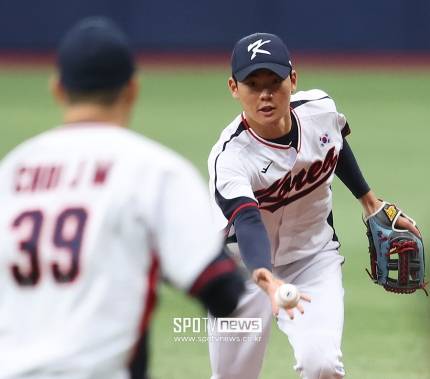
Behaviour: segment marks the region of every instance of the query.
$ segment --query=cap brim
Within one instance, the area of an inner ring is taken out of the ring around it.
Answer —
[[[283,79],[287,78],[291,72],[292,67],[274,63],[257,63],[247,67],[234,73],[235,78],[239,81],[242,81],[253,72],[260,69],[266,69],[272,71]]]

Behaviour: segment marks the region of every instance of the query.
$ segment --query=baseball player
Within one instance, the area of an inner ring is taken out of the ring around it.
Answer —
[[[64,124],[23,143],[8,154],[0,164],[0,378],[48,379],[52,378],[101,379],[144,378],[146,369],[146,336],[155,301],[158,278],[162,275],[174,285],[197,298],[217,317],[232,313],[243,290],[243,281],[233,261],[222,250],[222,238],[215,229],[206,189],[199,176],[188,162],[165,148],[125,128],[138,92],[134,60],[125,36],[112,22],[104,18],[90,18],[80,22],[67,33],[59,48],[59,76],[52,84],[55,97],[64,107]]]
[[[302,379],[328,379],[343,378],[345,374],[341,350],[344,309],[341,265],[345,259],[339,254],[339,243],[333,226],[331,185],[335,174],[340,178],[362,204],[366,216],[380,209],[381,203],[370,189],[362,175],[345,137],[351,132],[345,116],[337,111],[335,103],[326,92],[316,89],[294,93],[297,85],[297,74],[293,67],[287,47],[277,35],[258,33],[244,37],[236,43],[232,55],[232,75],[227,82],[232,96],[240,102],[243,110],[222,132],[209,157],[210,188],[219,227],[224,229],[233,255],[251,271],[263,267],[284,281],[295,284],[300,291],[312,296],[312,302],[303,302],[304,316],[292,318],[281,308],[277,318],[278,327],[287,335],[296,359],[295,369]],[[239,317],[260,317],[263,321],[262,340],[237,343],[226,342],[218,338],[210,338],[209,347],[213,379],[256,379],[259,375],[271,325],[271,302],[253,281],[248,281],[246,291],[233,315]],[[407,219],[401,218],[397,224],[419,233]]]

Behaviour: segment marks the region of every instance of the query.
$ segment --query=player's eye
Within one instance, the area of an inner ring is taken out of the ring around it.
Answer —
[[[273,78],[272,82],[272,86],[278,88],[282,85],[283,79],[277,76]]]

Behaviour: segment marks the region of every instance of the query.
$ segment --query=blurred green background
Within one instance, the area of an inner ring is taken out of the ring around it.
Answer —
[[[426,246],[430,246],[430,206],[429,197],[430,172],[430,70],[367,69],[311,68],[304,66],[299,69],[299,89],[322,88],[335,99],[339,110],[346,114],[352,130],[349,140],[368,181],[379,197],[394,201],[416,219],[423,233]],[[370,282],[364,270],[368,265],[367,245],[359,204],[337,179],[334,188],[334,218],[336,231],[342,243],[341,252],[346,258],[344,273],[346,312],[343,345],[344,360],[348,379],[430,379],[430,300],[421,292],[411,296],[389,294]],[[228,67],[183,67],[177,70],[148,67],[140,73],[142,90],[131,127],[167,145],[189,158],[207,178],[206,161],[208,153],[220,132],[240,110],[238,104],[230,97],[226,85]],[[61,113],[51,98],[48,89],[49,67],[32,69],[0,67],[0,157],[24,139],[61,123]],[[200,307],[180,293],[163,285],[158,308],[155,314],[151,336],[151,362],[153,379],[205,379],[210,375],[206,343],[174,342],[173,317],[205,317]],[[297,378],[292,368],[294,362],[287,338],[274,326],[263,369],[261,379]]]

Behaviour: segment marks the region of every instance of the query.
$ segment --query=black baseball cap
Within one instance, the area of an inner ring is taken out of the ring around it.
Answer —
[[[260,69],[267,69],[275,73],[284,79],[288,77],[292,69],[292,65],[289,52],[281,38],[276,35],[268,33],[256,33],[247,36],[239,40],[235,45],[232,53],[231,62],[233,76],[239,81],[243,81],[246,77],[254,71]]]
[[[135,70],[135,61],[127,37],[113,21],[105,17],[91,17],[82,20],[70,29],[60,43],[57,62],[60,74],[60,80],[66,89],[77,91],[91,91],[120,88],[129,81]]]

